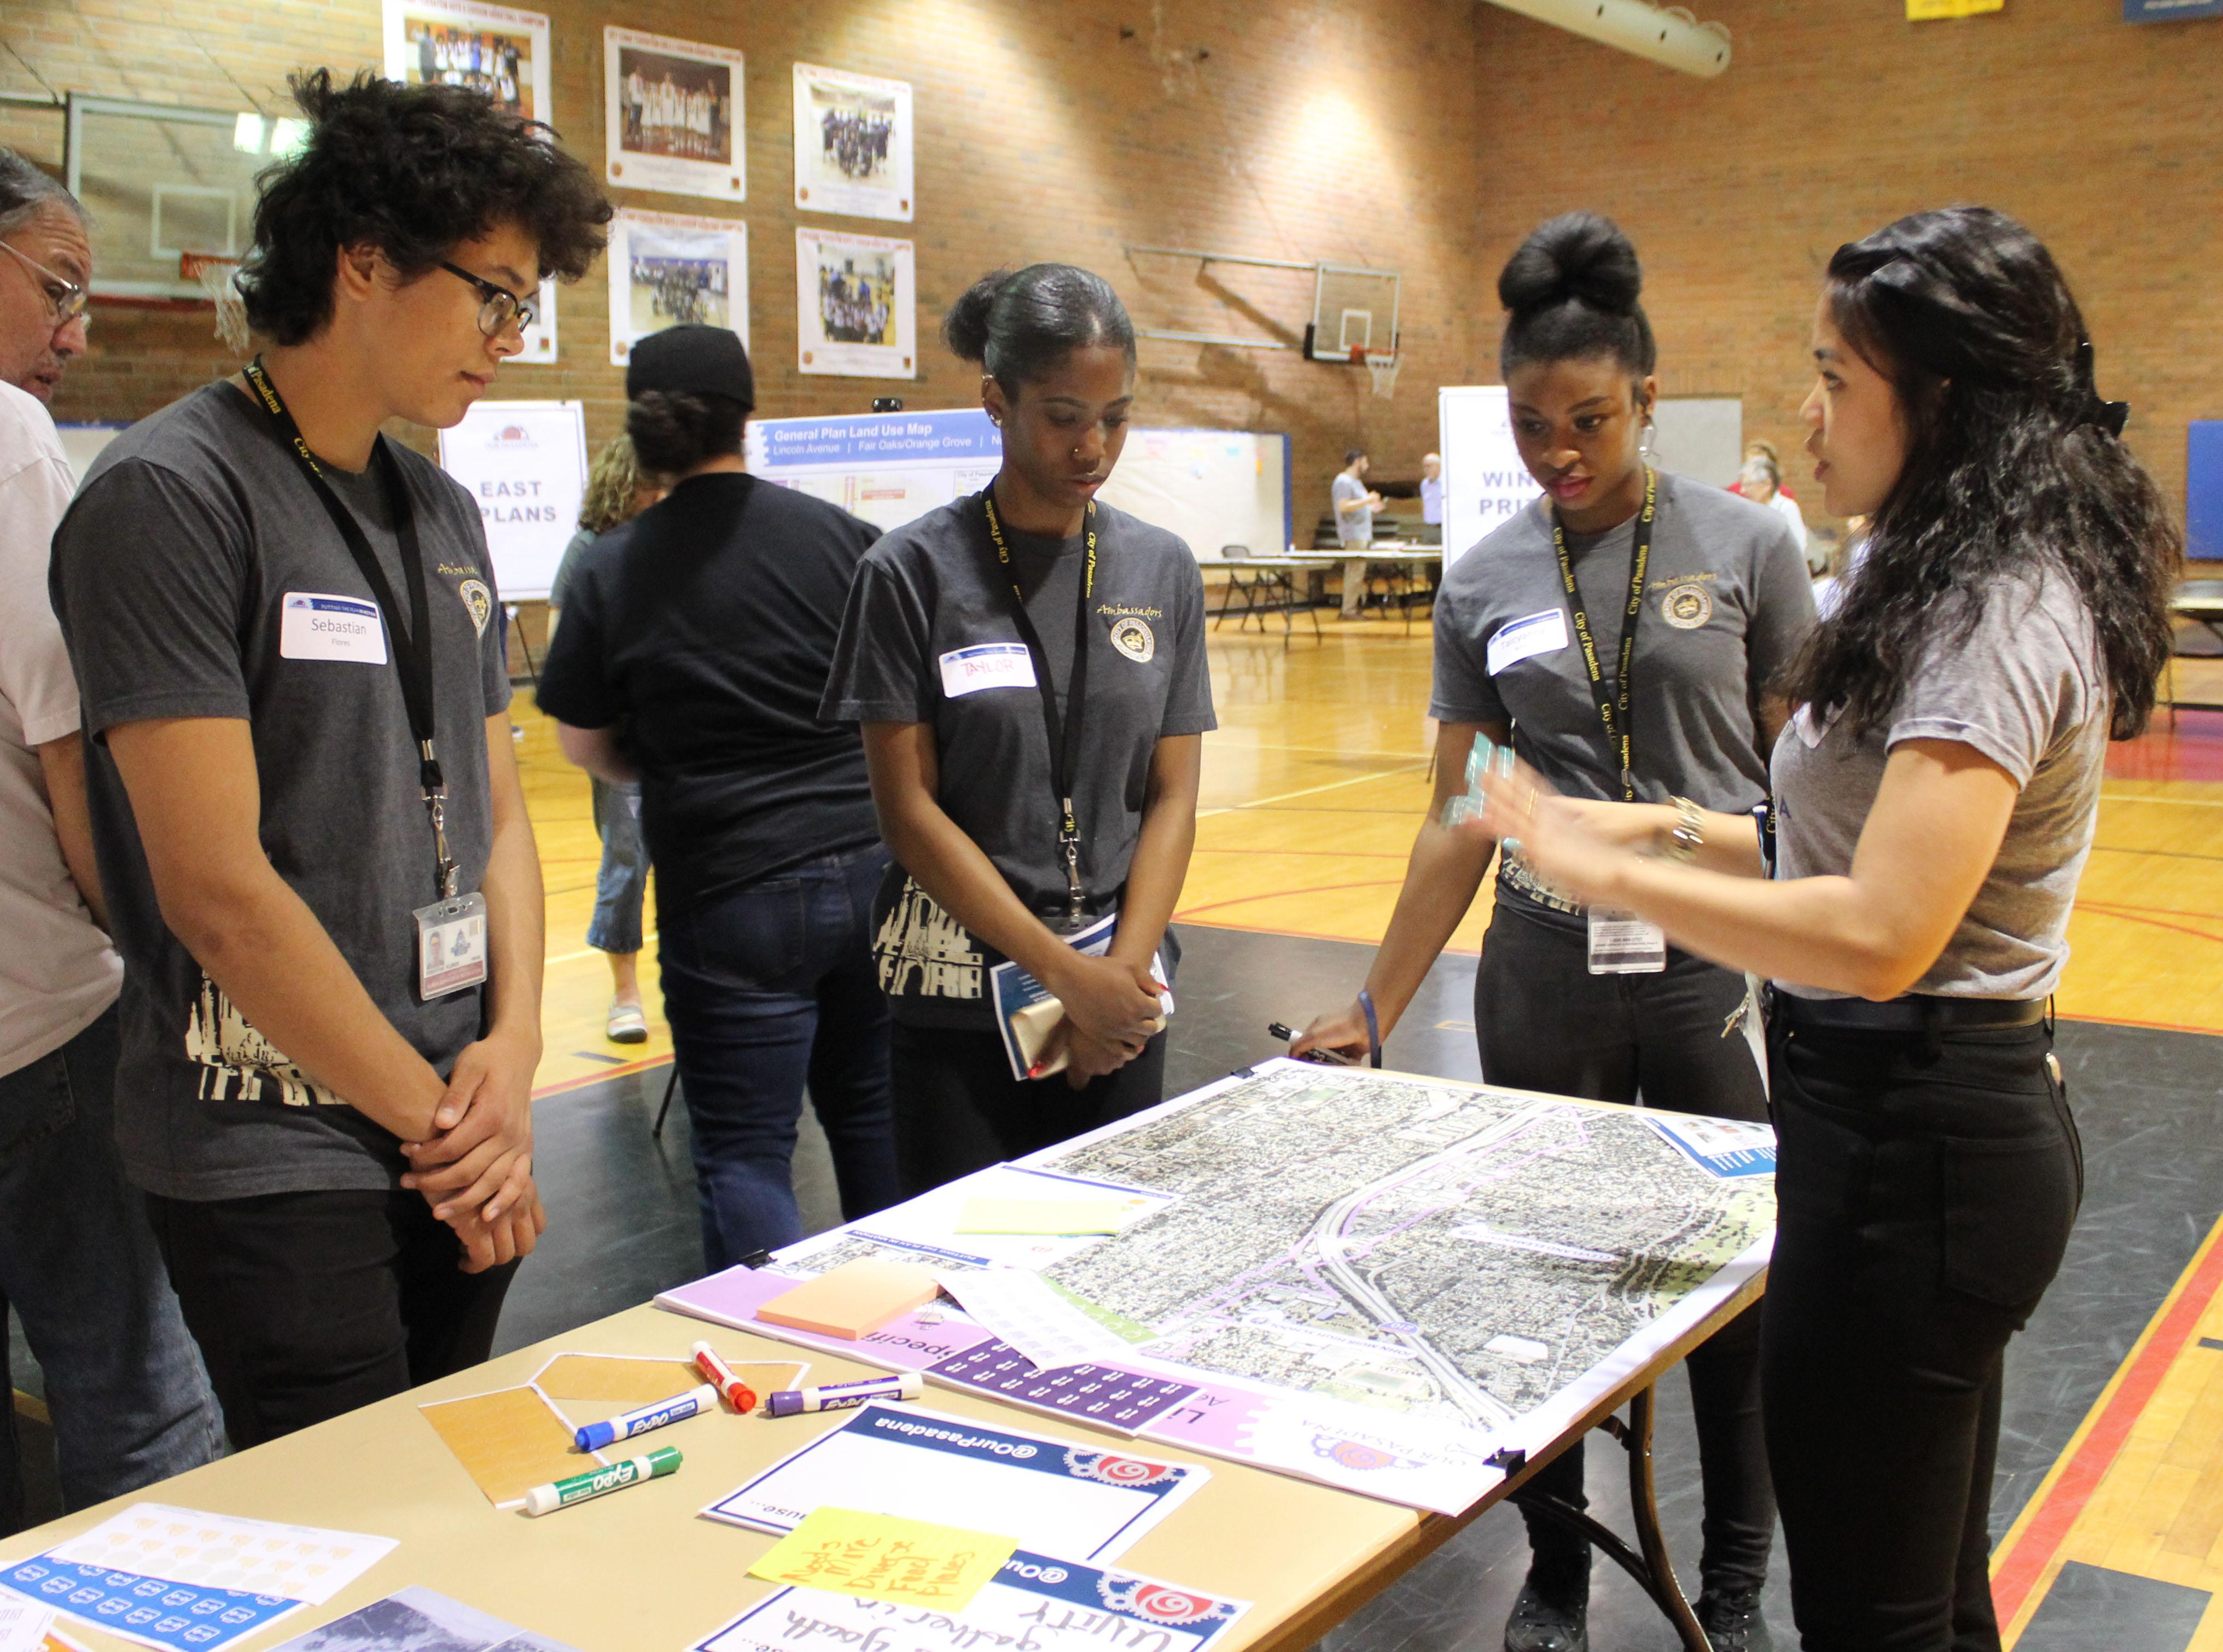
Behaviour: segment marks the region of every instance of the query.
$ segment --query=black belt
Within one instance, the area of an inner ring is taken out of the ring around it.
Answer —
[[[1769,995],[1771,1014],[1783,1016],[1792,1027],[1817,1030],[1920,1033],[1939,1029],[2016,1027],[2037,1024],[2045,1018],[2050,1000],[2009,1000],[1910,994],[1882,1003],[1857,999],[1813,999],[1773,989]]]

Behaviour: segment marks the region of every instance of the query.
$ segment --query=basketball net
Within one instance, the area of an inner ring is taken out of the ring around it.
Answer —
[[[1394,355],[1370,356],[1365,360],[1372,382],[1373,393],[1377,398],[1387,399],[1393,395],[1398,373],[1399,359]]]
[[[196,281],[214,306],[216,313],[216,337],[236,354],[244,358],[249,350],[250,339],[243,300],[235,281],[240,265],[238,259],[211,255],[186,253],[180,255],[180,278]]]

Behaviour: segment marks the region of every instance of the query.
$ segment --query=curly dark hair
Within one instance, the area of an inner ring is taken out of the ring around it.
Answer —
[[[1612,221],[1593,211],[1579,211],[1559,216],[1539,226],[1512,255],[1498,278],[1498,295],[1508,315],[1501,345],[1501,377],[1526,363],[1611,357],[1638,380],[1653,373],[1658,355],[1653,331],[1639,300],[1643,283],[1640,262],[1631,241]]]
[[[307,140],[293,155],[261,175],[252,243],[237,281],[254,331],[282,346],[303,344],[332,318],[335,261],[342,247],[375,246],[406,281],[430,272],[460,243],[512,224],[533,239],[543,273],[570,282],[583,276],[604,245],[611,210],[585,165],[557,146],[550,129],[499,110],[483,92],[445,85],[403,85],[365,71],[343,85],[321,69],[293,76],[288,85],[311,126]]]
[[[1842,601],[1785,674],[1789,697],[1823,716],[1842,709],[1855,735],[1886,724],[1913,668],[1949,630],[1965,640],[2004,583],[2049,565],[2072,580],[2089,609],[2111,686],[2111,736],[2128,740],[2144,728],[2172,640],[2169,606],[2182,558],[2182,539],[2156,484],[2119,437],[2124,409],[2099,400],[2085,319],[2048,249],[2020,223],[1990,208],[1955,207],[1914,214],[1836,252],[1829,266],[1827,293],[1834,323],[1854,350],[1891,381],[1910,429],[1906,463],[1875,516],[1863,560],[1845,582]]]

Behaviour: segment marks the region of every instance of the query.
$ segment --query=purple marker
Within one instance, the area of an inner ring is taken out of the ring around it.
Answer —
[[[771,1392],[767,1400],[768,1416],[780,1417],[853,1407],[874,1400],[914,1400],[923,1395],[923,1381],[917,1371],[906,1371],[894,1376],[857,1382]]]

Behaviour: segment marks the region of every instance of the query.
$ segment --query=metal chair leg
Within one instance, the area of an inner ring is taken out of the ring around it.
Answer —
[[[678,1086],[679,1075],[675,1060],[672,1067],[660,1107],[652,1130],[652,1138],[659,1141]]]

